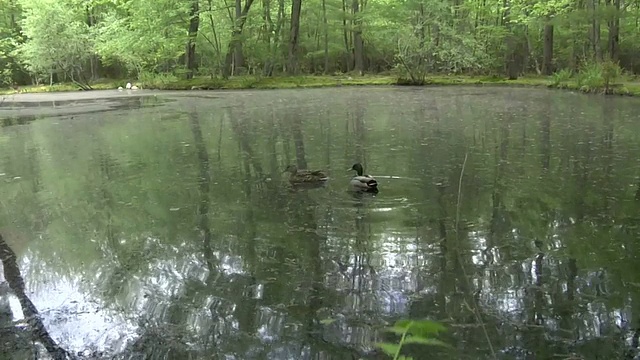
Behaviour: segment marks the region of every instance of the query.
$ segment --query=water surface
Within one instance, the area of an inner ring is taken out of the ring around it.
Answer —
[[[449,331],[441,337],[454,349],[413,348],[415,358],[481,359],[622,358],[632,353],[637,337],[640,290],[640,128],[638,99],[601,97],[546,90],[479,87],[415,88],[377,88],[120,94],[107,100],[65,99],[61,106],[39,102],[42,113],[17,98],[0,106],[4,127],[0,128],[0,233],[15,255],[26,290],[51,338],[64,348],[85,358],[222,359],[343,359],[374,358],[375,342],[392,339],[379,330],[400,318],[427,318],[443,322]],[[23,334],[28,325],[17,294],[5,284],[0,286],[0,333],[13,335],[0,348],[2,356],[15,359],[44,350]],[[323,189],[291,189],[282,173],[287,164],[327,171],[332,179]],[[347,191],[352,163],[363,162],[366,171],[379,179],[378,196],[355,196]]]

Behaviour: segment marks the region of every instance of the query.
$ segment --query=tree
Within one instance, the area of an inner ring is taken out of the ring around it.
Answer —
[[[93,42],[89,34],[89,29],[84,20],[84,13],[71,3],[63,1],[47,0],[40,1],[22,0],[21,4],[24,14],[22,25],[23,33],[26,37],[26,41],[18,47],[17,52],[20,59],[25,63],[28,70],[35,74],[50,74],[59,71],[71,80],[86,88],[87,86],[82,72],[87,61],[93,52]]]
[[[25,72],[37,79],[47,74],[52,81],[60,74],[60,80],[134,75],[144,79],[159,78],[193,77],[203,74],[228,76],[261,73],[266,76],[285,74],[354,72],[358,74],[390,71],[414,83],[431,74],[503,74],[512,78],[532,72],[548,75],[560,70],[581,71],[586,66],[609,60],[630,72],[639,72],[640,30],[636,23],[640,18],[635,5],[617,0],[591,0],[579,2],[571,0],[507,0],[498,2],[458,0],[447,2],[428,0],[380,1],[371,6],[366,0],[181,0],[61,0],[0,0],[0,61],[4,85],[28,82]]]
[[[196,67],[196,43],[198,32],[200,19],[199,14],[199,0],[191,0],[191,7],[189,15],[190,20],[189,25],[187,45],[185,53],[185,65],[187,69],[187,79],[193,78]]]
[[[225,59],[225,63],[223,69],[223,76],[226,77],[230,76],[232,72],[232,65],[236,67],[240,67],[244,64],[244,59],[242,51],[242,40],[241,38],[244,26],[246,22],[248,13],[254,0],[245,0],[244,6],[242,6],[242,0],[236,0],[236,15],[234,19],[231,38],[228,44],[227,54]]]
[[[289,46],[289,54],[288,52],[289,62],[288,73],[292,75],[296,74],[298,71],[298,48],[300,24],[300,19],[302,3],[302,0],[292,0],[291,21],[290,35]]]

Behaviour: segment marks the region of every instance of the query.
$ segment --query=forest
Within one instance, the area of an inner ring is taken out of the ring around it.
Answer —
[[[81,85],[102,79],[177,80],[197,77],[224,78],[241,75],[261,76],[300,75],[382,74],[422,82],[427,74],[503,76],[513,79],[527,74],[552,75],[567,78],[581,74],[585,77],[617,76],[624,73],[632,75],[640,71],[637,59],[640,50],[640,17],[640,0],[496,0],[392,0],[202,0],[0,0],[0,87],[72,81]]]

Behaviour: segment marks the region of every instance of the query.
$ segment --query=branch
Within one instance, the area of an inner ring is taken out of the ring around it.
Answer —
[[[411,79],[415,84],[416,80],[412,72],[404,60],[402,56],[398,56],[399,61],[400,61],[403,66],[407,71],[411,78]]]
[[[57,343],[49,334],[36,307],[26,293],[24,278],[20,272],[17,262],[17,257],[14,251],[8,245],[0,233],[0,258],[4,274],[9,286],[19,301],[24,315],[30,327],[35,338],[39,339],[53,359],[58,360],[65,360],[71,357],[71,354]]]

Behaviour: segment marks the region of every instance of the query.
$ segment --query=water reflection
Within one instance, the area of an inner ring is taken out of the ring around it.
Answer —
[[[640,175],[637,100],[593,97],[541,90],[473,88],[419,89],[344,89],[236,93],[209,99],[175,97],[151,107],[135,106],[125,114],[117,110],[55,122],[44,119],[3,127],[0,138],[0,233],[15,256],[26,290],[52,340],[69,351],[87,357],[150,358],[307,359],[376,357],[373,344],[387,336],[379,330],[400,317],[431,318],[446,323],[450,330],[445,336],[455,350],[416,349],[415,358],[549,358],[553,357],[618,358],[631,354],[638,341],[638,275]],[[21,333],[28,313],[22,308],[20,287],[0,285],[0,333],[12,335],[2,353],[18,356],[36,351]],[[331,179],[324,188],[293,190],[282,172],[287,164],[327,170]],[[347,192],[352,173],[345,170],[358,161],[377,178],[381,191],[375,196]]]

